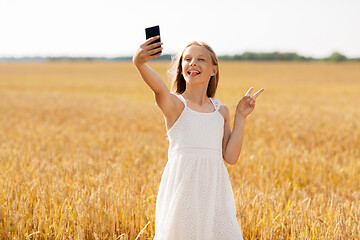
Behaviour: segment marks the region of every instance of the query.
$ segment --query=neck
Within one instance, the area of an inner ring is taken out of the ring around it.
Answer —
[[[188,100],[189,100],[192,102],[196,103],[200,106],[202,106],[208,103],[209,102],[209,98],[206,93],[207,91],[207,85],[197,86],[192,86],[188,85],[187,84],[186,89],[182,95]]]

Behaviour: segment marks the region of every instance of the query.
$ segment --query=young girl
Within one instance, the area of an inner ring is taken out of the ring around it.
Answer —
[[[159,37],[157,36],[149,39],[141,45],[133,57],[133,62],[144,80],[154,93],[156,102],[164,115],[169,143],[168,160],[162,175],[156,202],[155,221],[155,240],[239,240],[243,238],[236,216],[236,209],[234,196],[227,169],[222,159],[232,166],[236,163],[240,154],[243,138],[246,117],[254,110],[256,97],[265,89],[260,90],[251,97],[250,94],[253,88],[249,89],[246,94],[238,103],[235,116],[233,132],[230,128],[230,113],[229,108],[214,97],[218,83],[219,77],[218,60],[212,48],[205,43],[193,42],[187,45],[178,60],[176,76],[172,84],[172,93],[156,73],[145,62],[161,56],[162,42],[150,44]]]

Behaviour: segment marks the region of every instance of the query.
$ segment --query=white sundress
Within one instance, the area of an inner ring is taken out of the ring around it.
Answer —
[[[236,216],[236,206],[228,172],[222,157],[222,143],[224,131],[224,117],[219,113],[220,101],[214,98],[210,98],[216,111],[208,113],[200,112],[190,109],[182,95],[176,95],[185,105],[184,109],[174,124],[167,133],[169,141],[168,160],[164,169],[160,183],[156,201],[155,222],[155,233],[154,240],[239,240],[243,239],[241,231]]]

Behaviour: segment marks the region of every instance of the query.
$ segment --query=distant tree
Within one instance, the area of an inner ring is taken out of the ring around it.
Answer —
[[[347,57],[338,52],[333,52],[329,57],[324,60],[331,61],[339,62],[342,61],[346,61],[347,59]]]

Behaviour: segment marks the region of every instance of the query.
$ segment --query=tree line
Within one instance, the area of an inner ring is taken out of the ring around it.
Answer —
[[[244,52],[243,54],[239,55],[227,55],[221,56],[220,55],[219,60],[223,60],[244,61],[331,61],[335,62],[348,61],[360,61],[360,58],[348,58],[344,55],[338,52],[333,52],[330,56],[323,58],[319,58],[307,57],[296,54],[298,53],[290,52],[286,52],[282,53],[278,52],[260,53],[252,52]]]
[[[360,58],[349,58],[342,54],[338,52],[333,52],[330,56],[323,58],[317,58],[301,56],[296,53],[292,52],[253,52],[245,52],[241,54],[229,55],[222,55],[218,56],[218,59],[224,61],[329,61],[333,62],[354,61],[360,61]],[[129,61],[133,60],[131,56],[117,57],[112,58],[100,57],[80,57],[60,56],[55,57],[20,57],[22,58],[6,57],[0,58],[0,61]],[[154,60],[171,60],[173,56],[172,54],[165,54]]]

